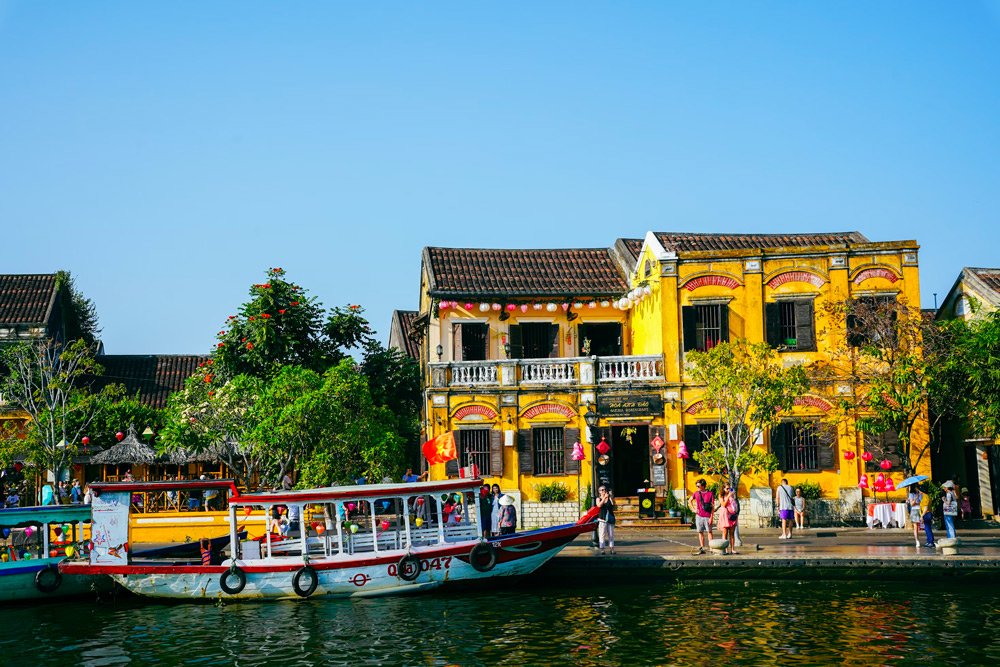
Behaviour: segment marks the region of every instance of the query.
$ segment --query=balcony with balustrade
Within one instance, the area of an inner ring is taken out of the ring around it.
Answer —
[[[664,381],[664,360],[662,355],[619,355],[621,356],[549,358],[543,359],[501,360],[446,362],[433,362],[428,365],[432,389],[477,387],[492,388],[528,388],[548,386],[566,387],[579,386],[655,383]]]

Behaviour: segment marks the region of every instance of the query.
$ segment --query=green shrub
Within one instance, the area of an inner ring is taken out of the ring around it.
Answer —
[[[811,481],[806,481],[798,484],[794,487],[802,490],[802,494],[805,499],[813,500],[820,499],[822,494],[822,490],[819,483]]]
[[[570,492],[568,488],[559,482],[554,482],[547,484],[535,485],[535,489],[540,501],[544,503],[549,502],[561,502],[565,501],[569,498]]]

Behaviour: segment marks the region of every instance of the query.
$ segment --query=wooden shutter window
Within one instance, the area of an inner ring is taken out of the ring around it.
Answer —
[[[729,328],[730,324],[729,319],[729,308],[728,304],[723,304],[719,306],[720,316],[720,342],[729,342],[730,338],[730,333]]]
[[[510,354],[510,358],[515,359],[521,359],[523,356],[522,330],[520,325],[510,325],[509,330],[509,342],[511,347]]]
[[[803,351],[813,351],[816,349],[814,316],[814,305],[812,300],[802,300],[795,303],[796,338],[797,340],[796,349]]]
[[[503,438],[503,433],[501,429],[493,428],[490,432],[490,464],[491,468],[489,472],[491,476],[501,477],[503,473],[503,446],[502,442]]]
[[[780,304],[776,302],[774,303],[765,303],[764,312],[766,341],[772,348],[777,349],[782,345],[780,321]]]
[[[787,432],[790,424],[786,423],[780,423],[770,429],[770,438],[771,452],[774,454],[778,461],[779,470],[784,471],[787,465],[786,458],[786,452]]]
[[[701,447],[701,436],[700,427],[696,424],[692,425],[686,425],[684,428],[684,436],[685,444],[689,454],[689,458],[685,459],[685,470],[692,472],[701,472],[701,467],[693,456],[695,452],[700,451]]]
[[[572,459],[573,445],[579,441],[580,433],[580,428],[568,427],[564,429],[565,470],[567,473],[576,474],[580,472],[580,461]]]
[[[837,468],[836,455],[836,448],[833,443],[829,443],[824,439],[820,437],[818,445],[818,465],[819,469],[825,471],[834,470]]]
[[[452,357],[453,361],[463,361],[463,355],[462,330],[462,324],[453,324],[453,355]]]
[[[529,475],[533,474],[533,465],[532,436],[531,429],[519,429],[517,436],[517,447],[518,465],[519,473],[523,475]]]
[[[697,320],[696,311],[694,306],[682,306],[681,310],[682,314],[683,344],[684,351],[689,351],[697,348],[696,337],[696,332]]]

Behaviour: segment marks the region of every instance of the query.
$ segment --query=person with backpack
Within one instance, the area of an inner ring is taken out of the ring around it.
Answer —
[[[715,501],[714,494],[707,490],[707,485],[704,479],[699,479],[696,483],[697,491],[689,499],[689,507],[696,515],[696,527],[698,534],[700,547],[698,553],[703,555],[706,545],[706,532],[709,542],[713,539],[712,526],[712,521],[715,509]]]
[[[955,492],[955,485],[953,481],[949,480],[942,485],[944,492],[944,496],[942,502],[942,508],[945,526],[948,538],[955,538],[956,534],[954,522],[959,513],[959,502],[957,494]]]
[[[511,535],[515,533],[517,518],[517,513],[514,505],[516,500],[511,496],[506,494],[500,497],[499,503],[501,507],[499,523],[501,536]]]
[[[777,491],[777,500],[782,531],[779,539],[792,539],[792,530],[791,526],[794,518],[794,493],[792,487],[788,484],[787,479],[782,479]]]

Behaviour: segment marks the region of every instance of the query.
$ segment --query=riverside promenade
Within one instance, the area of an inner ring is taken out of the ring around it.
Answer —
[[[1000,581],[1000,531],[1000,527],[971,529],[957,533],[963,544],[957,556],[943,556],[940,550],[914,546],[912,531],[894,529],[824,528],[797,531],[792,540],[780,540],[778,530],[744,530],[738,555],[695,554],[699,541],[694,531],[676,531],[657,533],[622,528],[616,531],[616,555],[603,555],[591,546],[590,535],[581,535],[539,571],[539,576],[550,579],[578,580],[581,576],[612,575],[616,578],[741,579],[802,580],[806,579],[875,580],[921,580],[929,577],[994,582]]]

